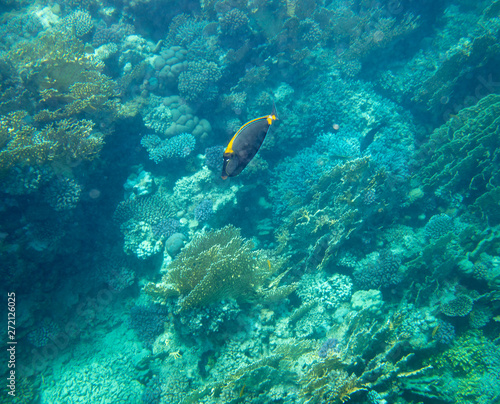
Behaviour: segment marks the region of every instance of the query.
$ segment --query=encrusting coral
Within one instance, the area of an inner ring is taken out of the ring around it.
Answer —
[[[269,257],[262,251],[253,250],[253,243],[242,238],[239,230],[230,225],[221,229],[208,232],[195,237],[181,252],[168,267],[168,273],[159,284],[149,283],[145,288],[145,292],[157,300],[164,301],[167,297],[180,296],[178,303],[180,310],[208,304],[227,298],[248,299],[257,293],[262,297],[275,297],[278,290],[290,293],[294,287],[286,286],[276,287],[282,277],[278,276],[265,290],[263,287],[265,280],[280,268],[282,264],[282,259]]]

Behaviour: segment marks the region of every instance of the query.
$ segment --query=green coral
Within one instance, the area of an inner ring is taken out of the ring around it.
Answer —
[[[276,231],[277,237],[281,244],[280,248],[289,250],[292,255],[307,254],[304,258],[306,267],[324,269],[334,259],[340,245],[359,229],[367,219],[366,207],[363,202],[366,192],[376,192],[378,196],[377,202],[381,209],[390,204],[389,195],[385,195],[382,190],[385,178],[385,174],[382,169],[378,171],[369,156],[361,158],[354,159],[338,165],[327,172],[311,187],[311,191],[302,208],[296,210],[286,218],[284,224]],[[375,216],[378,212],[374,209],[370,213]],[[303,240],[307,240],[306,246]]]
[[[499,159],[500,149],[500,95],[491,94],[479,101],[477,105],[464,109],[455,117],[434,131],[429,142],[424,148],[424,152],[432,154],[432,162],[422,169],[420,175],[426,193],[437,192],[441,194],[451,193],[468,194],[473,203],[477,198],[478,202],[473,208],[478,211],[498,220],[498,215],[492,214],[493,210],[487,208],[490,202],[494,204],[499,197],[492,180],[500,175],[498,166],[490,162]]]
[[[247,300],[256,294],[267,295],[269,291],[262,288],[265,280],[281,266],[281,260],[274,258],[268,258],[264,251],[253,251],[253,243],[242,238],[239,230],[230,225],[219,230],[211,231],[197,236],[188,244],[168,267],[168,273],[159,284],[149,283],[145,289],[146,293],[161,301],[172,296],[180,295],[178,302],[180,310],[206,305],[227,298],[243,299]]]
[[[451,348],[432,357],[428,362],[447,378],[452,378],[454,382],[446,384],[447,388],[445,392],[453,402],[459,403],[482,402],[495,402],[498,398],[497,379],[499,372],[499,366],[500,354],[497,347],[478,330],[471,330],[458,338]]]

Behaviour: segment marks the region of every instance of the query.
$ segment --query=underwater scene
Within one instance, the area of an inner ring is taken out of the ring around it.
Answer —
[[[0,404],[193,404],[336,404],[500,404],[500,0],[0,0],[0,264],[3,323]]]

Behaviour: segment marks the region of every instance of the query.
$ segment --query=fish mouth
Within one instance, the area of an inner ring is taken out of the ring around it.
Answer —
[[[229,177],[227,175],[223,175],[220,177],[224,180],[225,180]]]

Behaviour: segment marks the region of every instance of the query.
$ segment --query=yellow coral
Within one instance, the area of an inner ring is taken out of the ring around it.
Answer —
[[[252,297],[260,290],[262,294],[270,299],[289,293],[293,290],[294,286],[275,288],[268,290],[259,288],[270,275],[280,267],[280,260],[268,257],[261,251],[253,251],[253,243],[242,238],[238,229],[231,226],[227,226],[222,229],[205,233],[196,237],[188,244],[168,267],[168,273],[159,284],[148,284],[144,291],[157,299],[163,300],[175,294],[181,294],[178,304],[181,310],[204,305],[229,297],[240,299]],[[268,259],[273,261],[272,265],[268,265]]]
[[[103,144],[102,134],[92,131],[94,125],[92,121],[84,120],[77,121],[73,120],[64,120],[48,125],[40,131],[32,126],[24,123],[23,119],[28,115],[23,110],[6,115],[0,118],[0,171],[4,171],[16,164],[42,164],[48,161],[57,160],[67,163],[76,160],[91,160],[98,154]]]

